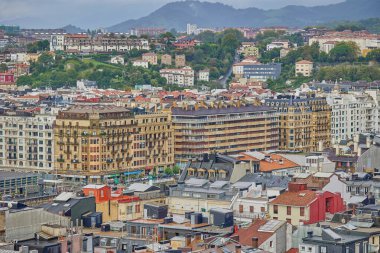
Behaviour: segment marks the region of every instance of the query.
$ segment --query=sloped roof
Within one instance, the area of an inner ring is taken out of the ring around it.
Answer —
[[[303,191],[293,192],[287,192],[283,193],[276,198],[272,201],[270,203],[274,205],[298,206],[307,206],[313,202],[316,198],[318,194],[314,191],[308,190],[301,190]]]

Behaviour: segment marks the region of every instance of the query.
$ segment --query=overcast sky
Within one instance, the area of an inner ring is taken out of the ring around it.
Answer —
[[[92,28],[107,27],[132,18],[138,18],[146,15],[169,2],[173,2],[173,0],[0,0],[0,23],[15,24],[31,28],[41,27],[46,28],[56,28],[71,24],[85,28]],[[266,9],[279,8],[291,4],[303,5],[305,6],[322,5],[340,2],[344,0],[218,0],[209,0],[212,2],[219,2],[231,5],[237,8],[256,7]]]

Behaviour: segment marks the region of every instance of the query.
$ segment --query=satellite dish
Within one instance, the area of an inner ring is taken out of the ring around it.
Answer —
[[[12,203],[9,202],[7,205],[8,205],[8,208],[12,208],[13,204],[12,206]]]

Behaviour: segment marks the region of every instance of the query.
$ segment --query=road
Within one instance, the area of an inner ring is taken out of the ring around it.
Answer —
[[[233,64],[234,64],[240,61],[240,55],[236,50],[234,60],[232,65],[230,67],[225,75],[220,79],[218,81],[223,87],[225,90],[227,87],[227,81],[231,75],[232,73],[233,68]]]

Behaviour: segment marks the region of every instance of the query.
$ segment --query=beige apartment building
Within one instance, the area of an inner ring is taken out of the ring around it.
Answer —
[[[220,102],[208,104],[204,103],[193,106],[173,107],[172,112],[173,122],[175,134],[175,155],[177,160],[200,157],[205,153],[217,152],[225,154],[237,154],[241,152],[252,151],[256,151],[273,150],[278,148],[278,117],[275,110],[266,106],[258,106],[239,102],[233,103],[227,103]]]
[[[160,72],[160,76],[165,78],[167,80],[167,84],[174,84],[180,86],[193,86],[194,84],[194,70],[190,67],[183,67],[185,68],[173,69],[161,69]]]
[[[325,98],[283,98],[279,99],[269,99],[265,100],[265,104],[277,110],[279,114],[279,148],[285,150],[292,150],[306,152],[320,151],[324,147],[329,147],[331,142],[331,109]]]
[[[144,53],[142,56],[142,60],[147,62],[152,65],[157,65],[158,59],[157,54],[153,53]]]
[[[300,61],[296,62],[295,67],[295,76],[302,75],[306,77],[310,77],[312,75],[313,67],[313,62],[305,60]]]
[[[62,178],[78,181],[86,180],[92,183],[99,183],[110,177],[122,178],[131,174],[136,175],[145,175],[154,169],[161,170],[168,166],[172,166],[174,162],[173,151],[174,147],[170,113],[157,113],[135,114],[126,108],[108,105],[81,105],[72,107],[58,114],[54,130],[55,154],[55,169]]]
[[[172,65],[172,56],[168,54],[165,54],[161,56],[161,64],[164,65],[170,65],[168,66]]]
[[[185,55],[175,55],[175,65],[177,68],[186,66],[186,59]]]

